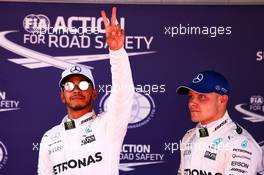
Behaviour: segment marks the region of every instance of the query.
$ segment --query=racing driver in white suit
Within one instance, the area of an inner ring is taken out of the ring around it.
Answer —
[[[180,145],[181,151],[181,159],[178,174],[183,175],[255,175],[263,169],[262,164],[262,150],[251,135],[244,129],[232,120],[229,115],[227,109],[227,105],[230,91],[228,82],[223,75],[214,71],[204,71],[195,76],[189,86],[181,86],[177,89],[177,93],[181,95],[189,94],[189,101],[188,105],[191,115],[192,122],[198,122],[197,126],[186,133],[182,140]]]
[[[124,49],[124,33],[120,26],[116,24],[116,8],[112,8],[112,15],[110,25],[103,10],[101,14],[102,15],[106,31],[106,40],[110,50],[110,60],[112,76],[112,85],[111,94],[109,98],[106,112],[96,116],[93,109],[92,105],[97,93],[95,89],[94,79],[88,67],[81,65],[76,65],[65,70],[62,74],[60,82],[61,90],[61,101],[66,104],[68,114],[63,118],[62,122],[45,133],[41,141],[39,154],[38,171],[39,175],[119,175],[119,160],[122,143],[126,132],[129,119],[131,115],[132,103],[134,93],[134,89],[130,66],[127,53]]]

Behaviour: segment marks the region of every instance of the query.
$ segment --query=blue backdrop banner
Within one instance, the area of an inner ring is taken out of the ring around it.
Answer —
[[[160,5],[116,5],[119,24],[125,29],[125,48],[129,54],[136,91],[133,104],[133,110],[127,133],[120,155],[120,175],[127,175],[133,174],[140,175],[150,174],[155,175],[163,174],[175,175],[178,169],[180,158],[179,142],[187,130],[195,126],[191,121],[187,102],[189,98],[175,94],[177,86],[188,83],[196,73],[205,70],[216,70],[226,76],[231,85],[231,94],[228,109],[232,118],[248,130],[260,145],[264,145],[263,125],[264,119],[264,85],[263,81],[264,71],[264,25],[263,21],[264,13],[264,6],[192,6]],[[0,175],[37,175],[37,164],[40,139],[46,131],[55,125],[60,123],[66,112],[65,105],[60,101],[58,84],[62,70],[70,65],[78,63],[90,66],[94,74],[96,87],[99,94],[94,104],[96,113],[103,112],[111,87],[111,77],[108,50],[105,40],[105,33],[100,11],[104,9],[110,14],[112,5],[99,4],[41,3],[22,3],[0,2],[1,17],[0,32]]]

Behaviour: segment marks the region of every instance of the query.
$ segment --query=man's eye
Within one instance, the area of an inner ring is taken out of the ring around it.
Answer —
[[[200,95],[199,98],[201,100],[205,100],[206,98],[206,96],[204,95]]]

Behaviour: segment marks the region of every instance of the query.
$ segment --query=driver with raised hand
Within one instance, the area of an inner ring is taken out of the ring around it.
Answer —
[[[134,88],[130,66],[128,56],[124,48],[124,33],[120,26],[116,22],[116,10],[115,6],[112,10],[111,25],[107,20],[105,11],[101,12],[106,32],[106,40],[110,50],[110,60],[112,76],[112,88],[107,107],[107,111],[97,116],[93,109],[93,101],[95,100],[97,93],[95,89],[95,83],[89,67],[82,65],[75,65],[63,71],[59,84],[61,88],[60,96],[62,101],[66,106],[67,110],[67,115],[63,118],[62,122],[46,132],[42,138],[40,146],[38,168],[38,175],[86,175],[90,174],[107,175],[119,175],[119,160],[121,147],[126,133],[129,119],[131,115],[132,104],[134,93]]]

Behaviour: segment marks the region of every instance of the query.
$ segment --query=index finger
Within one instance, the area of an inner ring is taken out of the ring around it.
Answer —
[[[116,25],[116,7],[113,7],[112,10],[111,23],[112,27],[114,25]]]
[[[107,27],[108,29],[109,24],[107,20],[106,14],[104,10],[102,10],[101,13],[102,19],[103,17],[103,22],[106,30]]]

